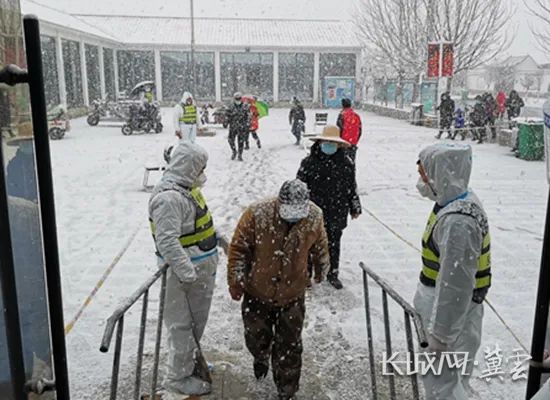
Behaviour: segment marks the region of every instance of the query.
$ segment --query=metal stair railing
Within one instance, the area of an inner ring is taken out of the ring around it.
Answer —
[[[100,352],[108,353],[116,327],[116,336],[111,379],[110,392],[110,400],[117,400],[124,326],[124,319],[126,312],[142,298],[142,308],[140,321],[135,378],[133,400],[141,400],[141,387],[146,326],[149,301],[149,293],[152,286],[160,279],[161,283],[157,325],[156,330],[154,358],[151,385],[149,389],[149,399],[154,400],[157,387],[160,356],[160,351],[162,339],[162,328],[165,302],[166,284],[166,280],[168,265],[165,264],[129,297],[123,301],[120,305],[107,320],[106,326],[100,348]],[[227,253],[229,241],[222,236],[219,240],[219,245],[225,253]]]
[[[414,324],[417,336],[418,342],[421,348],[426,348],[428,345],[427,336],[420,316],[412,306],[406,301],[384,280],[361,261],[360,265],[363,275],[363,281],[366,317],[370,372],[371,378],[372,400],[378,400],[378,391],[376,374],[372,328],[369,289],[369,277],[376,282],[382,291],[382,304],[385,336],[386,352],[388,356],[392,356],[391,325],[390,327],[388,304],[388,295],[404,310],[404,322],[406,334],[407,350],[410,356],[411,370],[414,368],[414,344],[411,323],[411,318]],[[420,399],[417,374],[411,374],[412,392],[415,400]],[[388,375],[390,394],[390,399],[397,400],[394,373]],[[390,363],[387,369],[393,372],[393,368]]]

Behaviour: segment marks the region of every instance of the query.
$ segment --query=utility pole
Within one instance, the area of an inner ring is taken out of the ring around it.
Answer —
[[[190,17],[191,25],[191,54],[190,52],[191,60],[191,81],[192,79],[191,89],[193,96],[196,96],[196,79],[195,56],[195,37],[194,14],[194,0],[190,0],[190,11],[191,19]]]

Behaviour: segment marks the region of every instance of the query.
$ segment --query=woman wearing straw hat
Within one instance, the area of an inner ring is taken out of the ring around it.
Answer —
[[[315,143],[311,149],[311,154],[302,161],[297,177],[308,185],[310,192],[310,199],[322,209],[329,243],[331,266],[327,279],[331,285],[340,290],[343,286],[338,277],[340,252],[340,244],[343,231],[347,227],[348,215],[355,219],[361,214],[361,205],[357,190],[354,164],[345,151],[351,144],[340,138],[340,130],[337,126],[327,125],[320,136],[312,138]]]

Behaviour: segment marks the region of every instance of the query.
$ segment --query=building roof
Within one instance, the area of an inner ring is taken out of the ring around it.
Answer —
[[[41,22],[45,22],[54,26],[70,29],[98,37],[104,39],[115,41],[116,39],[105,32],[82,20],[53,7],[48,6],[35,2],[32,0],[21,0],[21,10],[22,14],[31,14],[36,15]]]
[[[198,48],[287,48],[328,49],[346,51],[358,51],[361,47],[350,22],[331,20],[250,19],[224,18],[202,18],[195,18],[195,41]],[[104,39],[135,47],[189,47],[191,32],[191,22],[189,17],[143,16],[127,15],[71,14],[49,5],[45,5],[33,0],[20,0],[23,14],[36,14],[42,23],[56,27],[69,29]]]
[[[359,49],[361,46],[349,23],[341,21],[314,20],[239,19],[231,18],[195,18],[195,40],[197,47],[249,47],[290,48],[326,48]],[[89,15],[75,15],[78,19],[96,27],[122,42],[131,45],[155,45],[186,46],[190,43],[191,29],[191,22],[189,18],[129,16]]]
[[[538,65],[534,59],[529,55],[525,55],[521,56],[511,56],[507,58],[501,63],[499,64],[514,67],[519,65],[526,61],[530,60],[536,65]]]

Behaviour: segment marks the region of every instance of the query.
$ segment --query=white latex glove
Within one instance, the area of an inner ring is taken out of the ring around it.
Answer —
[[[195,267],[190,261],[189,263],[177,266],[173,268],[173,271],[182,284],[189,284],[193,283],[197,280],[197,276],[196,272]]]
[[[446,352],[448,348],[447,344],[440,341],[432,335],[428,335],[428,352],[435,353],[438,355],[442,353],[442,352]]]

